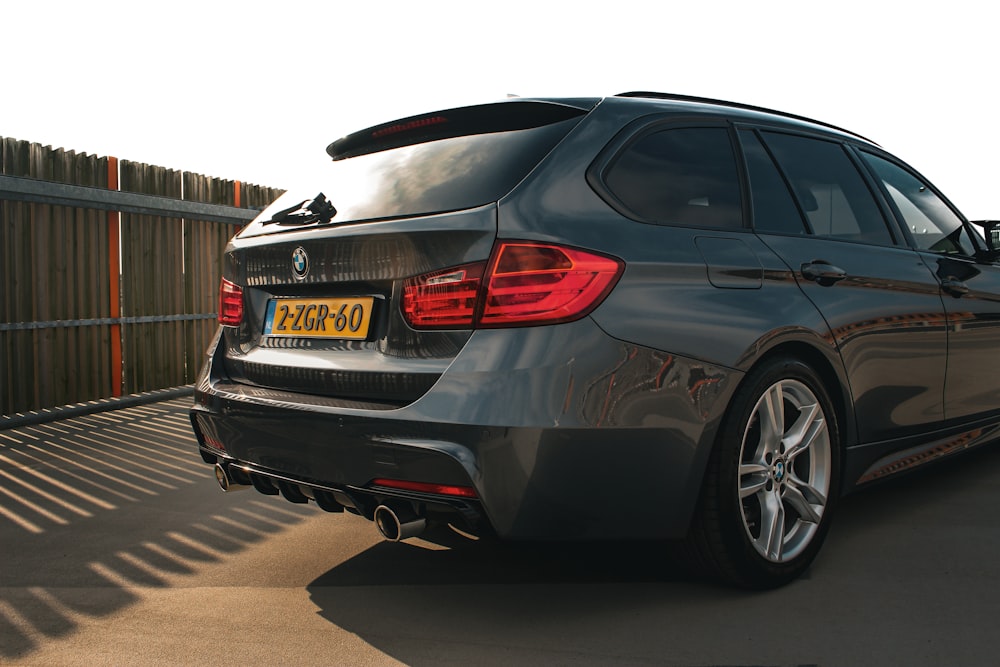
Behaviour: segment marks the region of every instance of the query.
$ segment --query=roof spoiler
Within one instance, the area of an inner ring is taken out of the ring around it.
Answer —
[[[495,103],[444,110],[409,117],[374,126],[346,136],[331,143],[326,150],[330,157],[336,160],[452,137],[527,129],[551,124],[584,115],[588,110],[571,105],[542,101],[512,99]]]

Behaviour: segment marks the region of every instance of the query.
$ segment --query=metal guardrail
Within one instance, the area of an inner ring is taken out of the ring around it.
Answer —
[[[160,316],[142,316],[107,318],[98,318],[67,320],[40,321],[11,323],[0,323],[0,332],[7,331],[18,331],[57,328],[64,328],[84,326],[96,326],[120,324],[141,324],[182,321],[211,320],[217,318],[217,313],[200,313],[196,314],[164,315]]]
[[[243,225],[257,216],[259,210],[180,200],[171,198],[83,186],[65,184],[0,174],[0,199],[140,214],[201,220]]]

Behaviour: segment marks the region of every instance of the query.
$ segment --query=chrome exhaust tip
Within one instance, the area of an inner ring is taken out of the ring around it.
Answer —
[[[412,511],[395,510],[385,505],[380,505],[374,511],[374,522],[380,534],[387,540],[395,542],[418,536],[426,529],[426,519],[415,515]]]
[[[231,474],[222,465],[217,463],[214,467],[214,473],[217,481],[221,489],[225,492],[233,492],[246,489],[251,488],[251,484],[245,484],[235,480]]]

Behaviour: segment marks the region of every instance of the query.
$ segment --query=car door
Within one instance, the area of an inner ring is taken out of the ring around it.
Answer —
[[[938,280],[916,252],[902,244],[901,234],[887,223],[883,208],[849,150],[840,141],[759,128],[743,128],[739,133],[747,165],[752,195],[753,224],[756,234],[788,264],[803,291],[822,313],[843,359],[855,405],[858,443],[871,443],[910,435],[943,418],[942,399],[947,368],[947,331]]]
[[[861,150],[861,157],[881,182],[896,214],[905,227],[910,241],[942,284],[949,336],[949,361],[947,370],[944,408],[947,419],[968,419],[1000,410],[1000,355],[996,346],[1000,340],[1000,267],[984,258],[984,241],[924,178],[889,156]]]

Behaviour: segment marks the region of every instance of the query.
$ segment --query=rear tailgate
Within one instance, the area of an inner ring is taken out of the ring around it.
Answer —
[[[226,253],[224,278],[242,290],[243,316],[238,326],[224,326],[225,370],[233,381],[263,388],[322,396],[385,408],[406,405],[426,393],[470,338],[472,330],[414,330],[405,321],[400,305],[405,279],[488,259],[497,234],[497,201],[510,192],[577,123],[587,109],[527,100],[445,111],[383,124],[334,142],[327,151],[335,158],[321,192],[286,194],[234,239]]]

